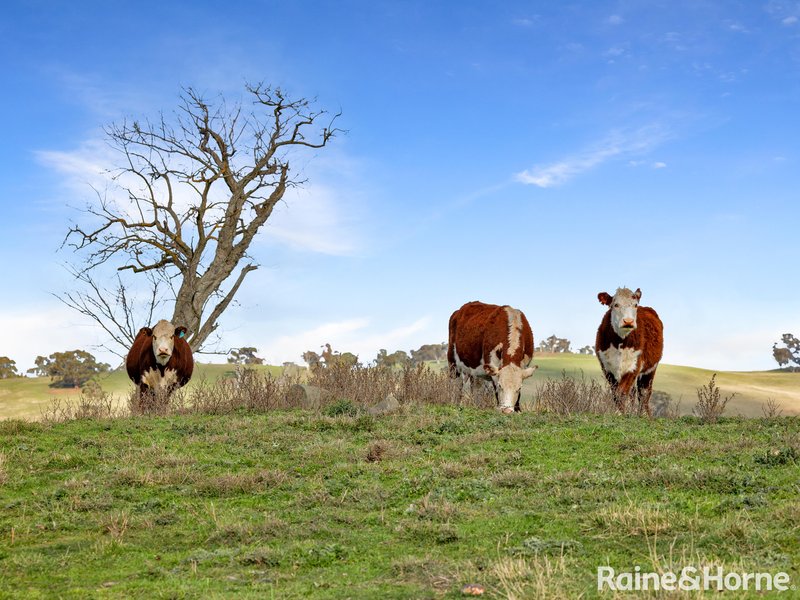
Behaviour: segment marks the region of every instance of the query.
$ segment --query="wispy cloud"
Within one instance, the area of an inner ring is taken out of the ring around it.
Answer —
[[[661,126],[652,125],[633,130],[620,130],[612,132],[603,139],[580,152],[556,162],[534,166],[515,175],[515,180],[521,183],[546,188],[559,186],[579,175],[612,160],[645,154],[669,138],[669,134]]]
[[[615,14],[610,16],[606,19],[606,23],[610,25],[620,25],[624,22],[624,18],[622,16],[618,15]]]

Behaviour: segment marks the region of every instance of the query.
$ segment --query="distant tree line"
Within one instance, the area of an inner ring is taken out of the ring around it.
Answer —
[[[375,366],[400,367],[408,365],[415,365],[430,361],[441,361],[446,359],[447,343],[426,344],[415,350],[406,351],[402,350],[396,350],[390,354],[386,349],[380,349],[374,361]],[[326,342],[321,353],[309,350],[302,354],[302,358],[312,369],[336,366],[352,367],[359,364],[359,357],[351,352],[341,352],[333,350],[330,344]]]

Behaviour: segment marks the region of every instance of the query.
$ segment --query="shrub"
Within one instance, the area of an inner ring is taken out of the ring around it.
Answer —
[[[580,381],[568,376],[563,370],[561,378],[546,380],[538,386],[536,394],[536,409],[542,412],[548,412],[563,415],[568,415],[582,413],[592,413],[601,414],[616,411],[616,406],[613,401],[611,390],[606,386],[592,379],[588,380],[582,375]]]
[[[697,388],[698,401],[693,409],[693,413],[700,418],[703,423],[716,423],[724,411],[728,403],[735,395],[735,393],[723,398],[720,390],[715,381],[716,373],[712,375],[708,384]]]

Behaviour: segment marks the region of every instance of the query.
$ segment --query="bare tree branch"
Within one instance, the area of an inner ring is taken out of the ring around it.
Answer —
[[[177,111],[169,117],[162,114],[154,121],[124,120],[105,129],[111,147],[120,153],[120,161],[111,178],[124,195],[124,201],[95,190],[97,201],[85,207],[85,222],[70,228],[63,243],[81,254],[82,263],[72,268],[85,291],[64,294],[63,302],[101,324],[116,345],[127,347],[146,313],[151,321],[156,307],[151,296],[150,309],[137,312],[120,278],[114,293],[97,284],[91,273],[101,265],[110,264],[118,271],[149,276],[149,282],[174,282],[173,322],[186,326],[190,330],[189,344],[199,351],[239,290],[247,274],[258,267],[251,262],[240,268],[239,263],[247,258],[250,245],[288,188],[302,184],[290,167],[290,160],[299,150],[324,148],[340,130],[334,126],[341,113],[329,117],[325,111],[313,109],[313,102],[307,98],[290,99],[281,89],[259,84],[245,86],[252,101],[248,110],[238,103],[230,108],[222,97],[210,103],[192,88],[184,89]]]

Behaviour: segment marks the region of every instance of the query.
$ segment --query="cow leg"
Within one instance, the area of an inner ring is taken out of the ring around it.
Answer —
[[[471,375],[464,373],[461,374],[462,384],[462,396],[469,396],[472,390],[473,384],[473,379]]]
[[[636,382],[636,375],[633,373],[625,373],[621,378],[618,384],[617,389],[620,399],[620,404],[622,412],[626,412],[627,408],[634,405],[636,393],[637,393]]]
[[[649,403],[652,394],[655,372],[642,374],[638,379],[637,384],[639,399],[639,407],[640,413],[645,414],[650,417],[652,417],[652,412]]]
[[[616,379],[613,374],[609,372],[604,372],[605,376],[609,384],[612,394],[612,399],[615,404],[620,412],[625,413],[625,405],[623,400],[621,399],[619,389],[618,383]]]

